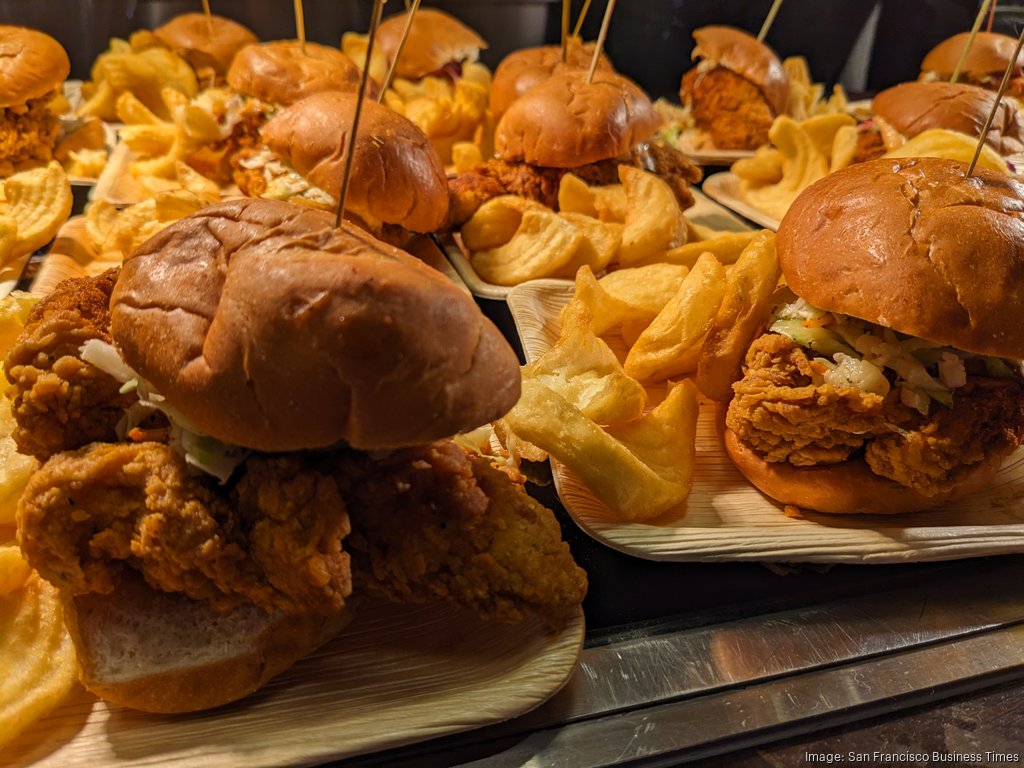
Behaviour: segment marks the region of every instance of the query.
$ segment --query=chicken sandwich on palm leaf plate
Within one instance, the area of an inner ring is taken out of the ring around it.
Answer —
[[[30,564],[61,590],[85,686],[109,702],[155,712],[182,712],[214,707],[245,696],[338,633],[363,604],[381,600],[413,604],[447,599],[496,622],[533,621],[554,631],[578,620],[587,577],[574,562],[553,513],[528,497],[515,479],[450,437],[496,419],[516,402],[520,376],[514,352],[466,294],[419,261],[323,211],[278,201],[244,199],[218,204],[172,225],[140,247],[118,271],[65,282],[37,306],[5,364],[14,392],[18,448],[44,462],[24,492],[19,511],[21,545]]]

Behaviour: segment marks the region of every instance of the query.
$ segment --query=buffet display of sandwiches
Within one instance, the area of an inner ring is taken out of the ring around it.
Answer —
[[[346,758],[521,716],[555,694],[573,673],[584,638],[588,575],[560,526],[573,525],[629,554],[677,559],[780,559],[769,538],[909,514],[984,523],[998,480],[1024,477],[1024,334],[1024,189],[1013,158],[1024,151],[1018,41],[976,28],[941,43],[922,60],[920,80],[896,84],[859,103],[814,81],[805,58],[779,59],[764,37],[723,23],[694,30],[693,61],[678,61],[679,103],[652,99],[604,50],[616,3],[608,3],[597,40],[584,41],[563,16],[562,41],[511,52],[492,70],[478,59],[489,42],[451,14],[415,3],[387,18],[375,1],[369,29],[348,30],[334,46],[306,40],[301,2],[295,2],[296,39],[266,40],[206,7],[111,41],[79,83],[60,42],[39,30],[0,25],[0,337],[5,385],[0,411],[0,663],[0,746],[19,766],[131,762],[107,736],[125,728],[166,760],[189,762],[188,727],[225,728],[225,764],[272,764]],[[687,538],[726,494],[751,515],[744,532],[759,543],[699,553]],[[481,309],[473,297],[508,301],[527,361]],[[824,541],[807,559],[832,563],[862,556],[873,545],[856,538],[841,554]],[[527,478],[553,474],[562,507],[541,505]],[[455,268],[444,274],[414,254],[440,246]],[[88,202],[74,210],[73,186],[88,186]],[[616,531],[648,538],[641,544],[616,542]]]

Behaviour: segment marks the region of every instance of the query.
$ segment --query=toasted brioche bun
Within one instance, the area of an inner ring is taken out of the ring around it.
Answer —
[[[663,122],[646,94],[629,79],[611,72],[596,72],[591,84],[586,82],[587,72],[580,70],[567,70],[555,74],[514,102],[500,119],[495,132],[495,150],[502,159],[555,168],[574,168],[625,154],[639,142],[649,139]]]
[[[791,205],[779,226],[776,243],[781,267],[790,288],[813,305],[973,353],[1023,359],[1024,354],[1024,262],[1024,184],[1012,177],[979,169],[968,179],[966,165],[957,161],[929,158],[878,159],[848,167],[810,185]]]
[[[357,92],[362,74],[354,63],[340,50],[310,42],[303,47],[298,40],[281,40],[247,46],[237,53],[227,72],[227,84],[237,92],[275,104],[291,104],[311,94],[328,90]],[[374,95],[377,86],[370,81],[367,94]]]
[[[955,131],[976,137],[980,135],[993,105],[995,94],[983,88],[965,83],[933,82],[905,82],[880,92],[872,99],[872,111],[909,139],[928,129],[939,128]],[[1010,102],[1002,100],[986,138],[986,143],[1004,156],[1024,151],[1024,119]]]
[[[359,449],[382,449],[421,444],[482,425],[503,415],[518,400],[520,376],[517,356],[466,292],[416,258],[380,242],[349,223],[336,230],[332,213],[278,201],[243,199],[217,204],[175,223],[145,243],[126,260],[111,298],[111,333],[126,362],[151,383],[200,431],[228,443],[270,452],[330,446],[342,440]]]
[[[695,46],[692,53],[692,59],[702,58],[707,66],[721,66],[740,75],[759,87],[774,115],[783,114],[787,109],[790,89],[788,77],[779,59],[772,49],[743,30],[725,26],[706,26],[693,31]]]
[[[836,464],[805,467],[796,467],[786,463],[767,462],[732,431],[722,426],[720,421],[723,442],[727,453],[740,472],[760,491],[780,503],[824,513],[837,514],[901,514],[933,508],[980,491],[987,487],[1011,449],[995,453],[963,473],[956,487],[948,493],[927,496],[874,473],[862,459],[852,459]]]
[[[961,69],[962,73],[976,75],[1003,74],[1013,58],[1016,46],[1016,40],[1008,35],[983,31],[978,31]],[[922,73],[932,73],[948,78],[956,68],[964,49],[969,44],[970,32],[963,32],[946,39],[929,51],[922,61],[921,67]],[[1022,66],[1022,59],[1018,58],[1014,68],[1015,73],[1020,73]]]
[[[70,72],[70,61],[67,53],[59,42],[47,34],[34,30],[17,26],[0,25],[0,108],[24,105],[27,101],[48,95],[61,85]]]
[[[217,613],[206,604],[183,595],[151,589],[136,573],[129,571],[111,594],[62,595],[65,618],[77,653],[80,680],[86,688],[109,703],[154,713],[179,713],[197,711],[226,704],[250,694],[339,633],[349,623],[353,612],[350,606],[331,616],[268,614],[253,606],[244,606],[227,613]]]
[[[490,95],[490,109],[495,118],[500,118],[512,103],[522,95],[549,78],[553,73],[566,69],[589,69],[596,46],[592,43],[580,44],[578,38],[572,38],[573,44],[569,46],[567,58],[563,63],[561,46],[555,45],[528,48],[515,51],[506,56],[496,68],[492,81]],[[598,71],[615,71],[611,63],[602,51],[598,61]]]
[[[364,100],[354,153],[346,208],[367,221],[375,219],[416,232],[436,231],[447,218],[449,202],[446,174],[439,154],[422,131],[411,121],[373,100]],[[345,163],[344,152],[338,149],[346,146],[358,95],[326,90],[308,97],[278,112],[261,130],[263,142],[275,152],[288,159],[294,168],[311,182],[338,199]]]
[[[423,7],[417,11],[395,71],[397,76],[409,79],[418,79],[437,71],[452,62],[473,62],[478,59],[480,50],[488,47],[487,42],[474,31],[452,16],[440,10]],[[399,46],[407,21],[407,14],[401,13],[384,20],[379,26],[376,43],[390,64],[393,60]]]
[[[207,16],[203,13],[185,13],[176,17],[154,30],[154,35],[165,45],[188,62],[196,70],[210,66],[218,76],[225,74],[237,52],[247,45],[259,42],[257,36],[245,26],[228,18],[216,15]]]

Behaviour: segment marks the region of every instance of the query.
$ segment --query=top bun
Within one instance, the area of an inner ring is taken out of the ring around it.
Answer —
[[[446,174],[441,158],[424,133],[411,121],[373,100],[364,100],[354,154],[346,207],[368,223],[378,220],[416,232],[432,232],[441,227],[447,217],[449,202]],[[308,97],[278,112],[260,131],[264,143],[281,156],[286,157],[295,170],[338,200],[345,162],[344,152],[338,149],[346,146],[358,97],[354,94],[326,91]]]
[[[477,60],[480,50],[488,47],[487,42],[473,30],[445,12],[430,8],[421,8],[416,14],[395,71],[397,76],[409,79],[417,79],[438,71],[451,62],[472,62]],[[377,33],[376,43],[389,62],[393,60],[406,25],[407,17],[406,12],[389,17],[381,23]]]
[[[880,159],[847,167],[812,184],[792,203],[778,229],[778,258],[787,282],[795,293],[822,309],[852,316],[911,335],[974,353],[1024,359],[1024,276],[1024,185],[1010,176],[979,170],[967,178],[965,163],[931,158]]]
[[[188,62],[196,70],[207,67],[212,68],[217,75],[224,76],[236,53],[245,46],[259,41],[256,35],[246,27],[230,19],[216,15],[207,16],[203,13],[185,13],[174,18],[154,31],[154,35],[165,45]]]
[[[980,135],[993,106],[996,93],[974,85],[934,81],[903,83],[879,92],[872,101],[872,111],[908,138],[933,128],[943,128],[976,137]],[[991,127],[986,137],[986,143],[1002,155],[1010,155],[1024,151],[1024,121],[1016,108],[1008,100],[1001,100]]]
[[[471,297],[426,264],[349,224],[337,229],[329,212],[273,200],[240,199],[214,205],[171,225],[142,245],[126,260],[111,298],[111,333],[126,362],[153,385],[198,430],[225,442],[268,452],[328,447],[342,440],[359,449],[385,449],[425,443],[492,421],[505,413],[518,400],[520,376],[517,357],[498,330],[481,313]]]
[[[562,47],[557,45],[534,47],[515,51],[506,56],[499,64],[494,73],[490,94],[490,109],[495,118],[499,118],[515,100],[550,77],[553,73],[567,69],[589,69],[595,49],[594,43],[581,44],[578,38],[571,38],[566,61],[562,61]],[[602,51],[598,61],[598,71],[615,71],[611,63]]]
[[[298,40],[283,40],[249,45],[237,53],[227,72],[227,84],[234,90],[270,103],[286,105],[293,103],[313,93],[329,90],[357,92],[361,78],[361,72],[351,60],[338,49],[309,42],[305,42],[305,49]]]
[[[779,59],[772,49],[743,30],[725,26],[706,26],[693,31],[695,46],[692,52],[692,59],[702,58],[710,66],[721,66],[740,75],[759,87],[763,93],[767,102],[776,116],[785,113],[788,105],[790,86],[788,76]]]
[[[555,74],[514,102],[500,119],[495,132],[495,152],[506,161],[520,160],[533,165],[560,168],[573,168],[621,156],[629,151],[639,142],[649,139],[663,122],[646,94],[629,79],[611,72],[596,72],[592,83],[587,83],[585,70],[567,70]]]
[[[70,61],[66,51],[59,42],[47,34],[23,27],[0,25],[0,108],[24,105],[28,101],[48,95],[61,85],[70,72]]]
[[[984,75],[996,73],[1003,74],[1013,57],[1016,47],[1016,39],[1003,34],[978,31],[962,67],[962,72],[967,74]],[[970,32],[964,32],[955,35],[939,43],[923,59],[921,69],[923,73],[931,72],[947,78],[953,73],[970,38]],[[1022,67],[1019,57],[1014,68],[1018,74]]]

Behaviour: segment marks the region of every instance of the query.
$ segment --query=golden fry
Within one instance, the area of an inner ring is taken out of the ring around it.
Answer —
[[[744,198],[756,208],[777,219],[781,219],[792,202],[802,190],[828,173],[829,169],[828,157],[820,152],[814,139],[794,120],[786,116],[779,116],[774,121],[769,132],[769,138],[783,156],[783,176],[777,183],[757,186],[741,179],[740,190]]]
[[[648,323],[659,313],[675,294],[689,270],[689,266],[669,263],[657,263],[644,266],[615,270],[600,278],[597,283],[612,296],[632,306],[643,310],[650,315]]]
[[[905,144],[887,153],[885,157],[932,157],[952,159],[970,164],[976,151],[978,139],[964,134],[944,129],[929,129],[907,140]],[[1008,173],[1008,164],[990,145],[984,144],[978,162],[978,167],[1002,173]]]
[[[626,165],[619,165],[619,172],[628,204],[618,261],[622,267],[636,266],[658,260],[667,251],[685,242],[687,231],[686,222],[673,191],[664,180],[648,172]]]
[[[684,357],[685,353],[697,344],[710,327],[725,291],[725,269],[712,255],[703,254],[683,281],[676,294],[640,336],[628,353],[624,366],[627,374],[640,381],[664,380],[687,372],[690,357]]]
[[[697,388],[706,396],[714,400],[726,402],[732,398],[732,384],[741,377],[741,366],[747,350],[768,313],[781,273],[775,247],[775,234],[768,231],[761,231],[727,273],[725,285],[725,294],[706,337],[700,348],[696,379]]]
[[[550,276],[572,279],[580,267],[587,266],[595,273],[603,271],[612,261],[618,252],[622,237],[622,225],[611,222],[606,223],[583,214],[562,212],[560,216],[575,226],[583,237],[574,257],[564,266]]]
[[[572,319],[573,315],[584,313],[590,328],[595,335],[602,336],[611,329],[626,322],[641,320],[650,320],[650,314],[644,309],[635,307],[613,296],[603,289],[589,267],[584,266],[579,269],[576,276],[574,293],[572,299],[562,310],[560,320],[563,328],[576,321]]]
[[[481,205],[473,215],[463,226],[460,232],[463,243],[469,251],[474,252],[497,248],[506,244],[513,238],[522,223],[523,215],[528,210],[551,211],[545,205],[533,200],[514,195],[503,195],[487,201]]]
[[[710,253],[722,264],[733,264],[755,235],[755,230],[744,230],[746,231],[722,233],[712,238],[679,246],[665,253],[661,259],[662,262],[692,267],[703,253]]]
[[[47,165],[19,173],[7,178],[4,185],[5,204],[0,212],[17,222],[17,240],[10,255],[15,258],[33,253],[54,238],[60,228],[70,215],[73,203],[70,182],[62,166],[55,160]]]

